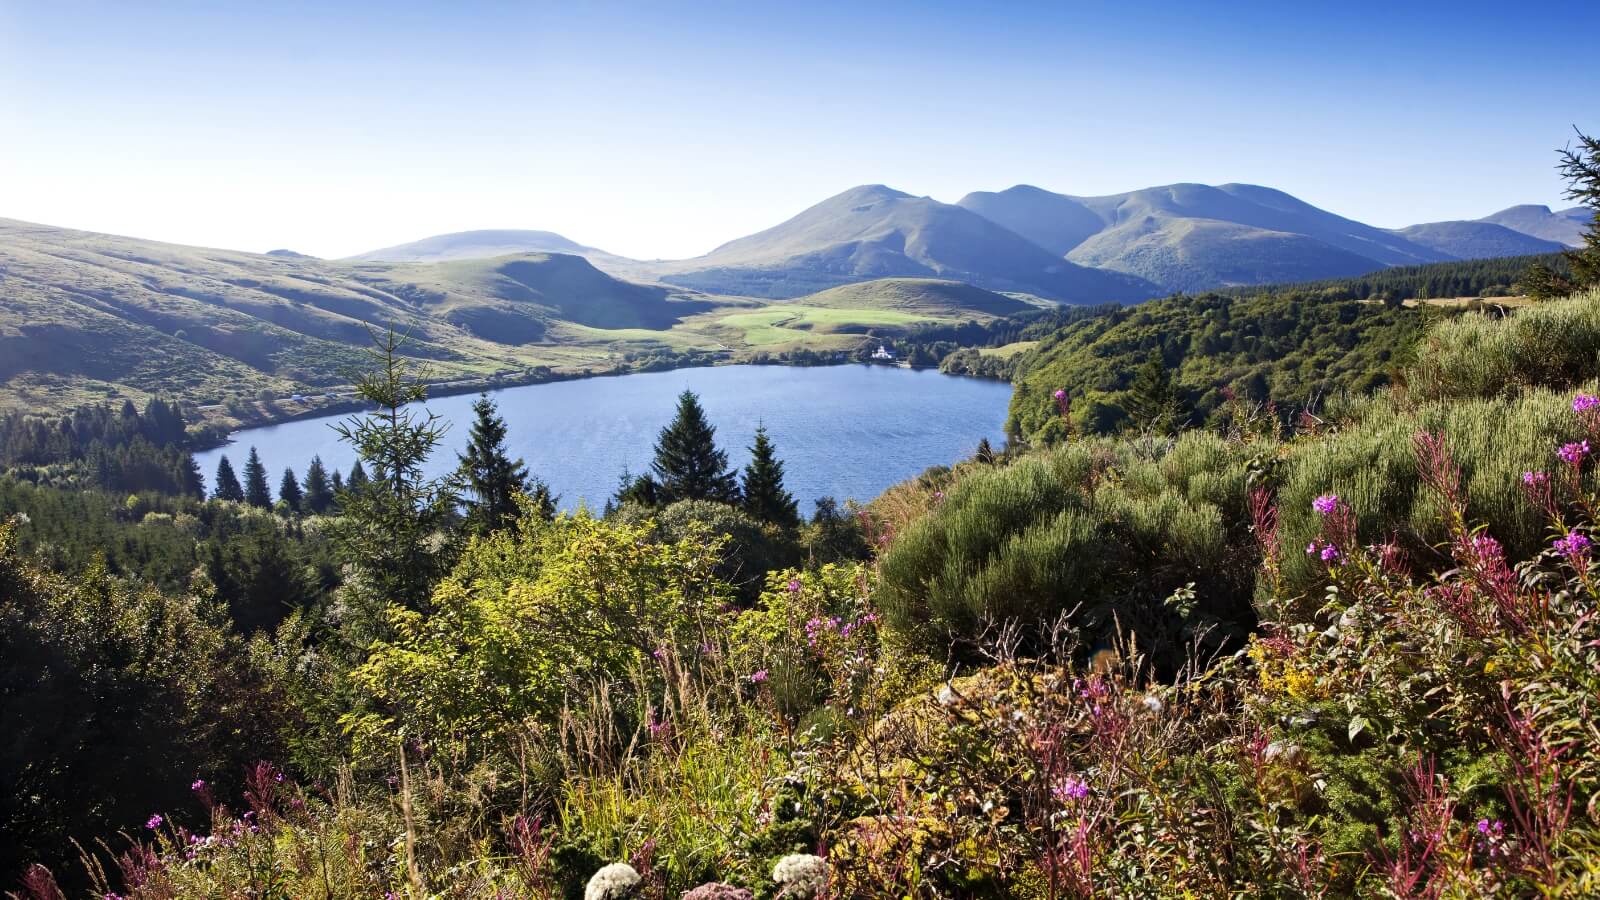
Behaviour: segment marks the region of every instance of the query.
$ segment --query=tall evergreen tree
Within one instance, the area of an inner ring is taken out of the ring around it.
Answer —
[[[215,499],[237,502],[243,502],[245,498],[244,491],[227,456],[223,455],[220,459],[216,470],[214,495]]]
[[[251,447],[248,459],[244,469],[244,487],[245,501],[251,505],[262,508],[271,508],[272,501],[265,468],[260,459],[255,447]]]
[[[1138,430],[1170,435],[1183,424],[1184,415],[1181,400],[1158,350],[1134,374],[1122,404]]]
[[[331,474],[330,484],[332,493],[336,499],[338,493],[344,489],[345,485],[343,474],[336,469],[334,469]]]
[[[774,448],[763,425],[757,427],[754,443],[750,448],[751,460],[744,470],[742,486],[743,509],[756,519],[785,527],[793,527],[799,524],[798,507],[793,497],[783,485],[784,463],[776,457]]]
[[[413,610],[425,609],[434,585],[453,562],[456,545],[450,527],[458,502],[452,479],[429,479],[423,469],[447,428],[433,412],[414,412],[426,398],[426,386],[400,351],[405,339],[390,330],[368,354],[374,365],[356,381],[356,394],[377,407],[371,414],[354,416],[334,426],[341,438],[355,447],[361,462],[372,467],[371,479],[357,485],[357,468],[340,499],[342,514],[332,532],[339,557],[354,574],[342,592],[344,611],[341,625],[348,649],[358,652],[386,634],[384,608],[391,603]]]
[[[303,511],[304,494],[292,468],[286,468],[281,479],[278,495],[280,502],[286,505],[290,512],[298,513]]]
[[[675,419],[660,434],[656,443],[652,470],[662,503],[670,503],[687,499],[706,500],[725,503],[738,503],[739,495],[736,473],[728,468],[727,455],[715,446],[715,428],[709,424],[697,396],[686,389],[680,396]]]
[[[1520,284],[1521,289],[1538,300],[1559,298],[1600,284],[1600,139],[1578,132],[1578,148],[1563,148],[1558,169],[1569,184],[1564,193],[1567,200],[1574,200],[1591,211],[1592,218],[1585,230],[1583,247],[1563,253],[1571,275],[1564,275],[1543,264],[1534,264],[1524,275]]]
[[[302,510],[307,513],[320,515],[325,513],[332,507],[334,498],[334,487],[330,482],[327,472],[319,456],[314,456],[308,467],[304,483],[304,494]]]
[[[353,465],[345,484],[346,489],[353,492],[368,483],[369,479],[360,459],[358,459]]]
[[[505,446],[507,429],[504,420],[498,415],[496,404],[485,395],[481,395],[472,407],[476,417],[472,426],[466,452],[458,455],[460,477],[469,496],[466,500],[469,527],[483,534],[504,527],[516,519],[518,512],[516,497],[527,491],[528,474],[522,459],[510,459]]]

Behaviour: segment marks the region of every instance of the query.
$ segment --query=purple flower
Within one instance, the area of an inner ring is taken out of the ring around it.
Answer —
[[[1334,494],[1325,494],[1315,498],[1312,503],[1313,510],[1321,516],[1328,516],[1338,509],[1340,501],[1338,496]]]
[[[1333,544],[1329,544],[1323,547],[1319,555],[1322,560],[1326,562],[1332,562],[1336,561],[1340,558],[1340,554],[1337,548]]]
[[[768,670],[764,669],[756,671],[749,676],[750,681],[757,684],[766,682],[768,679]]]
[[[1523,483],[1528,486],[1539,486],[1548,482],[1549,477],[1547,473],[1543,471],[1525,471],[1522,476]]]
[[[787,590],[791,593],[798,593],[802,587],[801,581],[798,579],[791,579],[787,584]]]
[[[1600,398],[1593,395],[1585,394],[1577,394],[1572,401],[1572,408],[1574,412],[1581,413],[1595,408],[1600,405]]]
[[[1558,451],[1559,458],[1568,464],[1577,465],[1592,451],[1587,440],[1574,442],[1563,445]]]
[[[1554,549],[1570,559],[1574,559],[1583,556],[1587,551],[1591,543],[1589,539],[1580,533],[1572,532],[1562,538],[1557,539],[1553,544]]]
[[[202,779],[196,779],[191,785],[191,790],[195,792],[200,792],[205,790],[208,784]]]
[[[1052,788],[1052,795],[1057,802],[1064,802],[1081,800],[1088,796],[1090,790],[1086,781],[1077,775],[1069,775],[1056,783]]]
[[[147,829],[152,830],[158,829],[164,823],[164,818],[159,814],[153,814],[145,823]]]
[[[658,661],[663,661],[666,656],[666,648],[658,646],[655,650],[652,651],[652,656]]]
[[[1065,399],[1066,393],[1063,389],[1059,389],[1054,392],[1053,397],[1058,401]]]

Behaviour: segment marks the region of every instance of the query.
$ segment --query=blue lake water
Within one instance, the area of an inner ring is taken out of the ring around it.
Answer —
[[[731,464],[743,468],[756,425],[764,423],[786,467],[786,483],[808,516],[817,497],[870,499],[891,485],[931,467],[969,457],[983,437],[999,448],[1011,387],[1001,382],[944,375],[935,371],[859,365],[825,367],[726,366],[596,378],[508,388],[490,392],[508,426],[507,448],[560,495],[562,508],[571,510],[583,502],[598,510],[614,492],[624,467],[637,475],[648,470],[655,438],[674,415],[677,395],[686,388],[697,392]],[[239,472],[252,445],[259,451],[275,491],[285,466],[302,476],[313,455],[347,474],[356,457],[329,427],[349,414],[244,430],[233,435],[233,444],[196,455],[209,487],[220,455],[226,454]],[[452,469],[467,439],[476,394],[430,399],[426,406],[453,425],[428,466],[434,475]]]

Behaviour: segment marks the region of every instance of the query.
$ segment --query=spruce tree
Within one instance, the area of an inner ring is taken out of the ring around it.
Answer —
[[[1577,201],[1591,211],[1591,219],[1584,232],[1584,245],[1574,250],[1565,252],[1564,257],[1571,274],[1562,274],[1542,264],[1535,264],[1523,275],[1519,288],[1538,301],[1563,297],[1600,284],[1600,139],[1578,132],[1578,149],[1567,148],[1560,151],[1561,161],[1557,167],[1568,182],[1564,198]]]
[[[281,479],[278,495],[280,502],[286,505],[290,512],[297,513],[303,511],[304,494],[292,468],[286,468]]]
[[[742,486],[743,509],[756,519],[785,527],[796,527],[799,523],[797,503],[783,485],[784,463],[776,457],[774,448],[763,425],[757,427],[754,444],[750,448],[751,460],[744,470]]]
[[[656,444],[652,470],[661,502],[666,504],[689,499],[737,504],[739,496],[736,473],[729,469],[726,454],[714,445],[715,428],[708,423],[697,396],[686,389],[680,396],[675,420],[661,431]]]
[[[302,509],[306,513],[319,515],[327,512],[333,504],[334,488],[330,481],[326,470],[319,456],[314,456],[308,467],[304,483],[304,495]]]
[[[244,502],[245,495],[242,487],[227,456],[223,455],[220,459],[216,471],[215,482],[214,499],[236,502]]]
[[[527,491],[528,474],[522,459],[510,459],[505,446],[507,429],[504,420],[498,415],[496,404],[485,395],[481,395],[472,407],[476,417],[472,427],[466,452],[458,455],[460,477],[469,496],[466,500],[468,526],[479,533],[487,533],[504,527],[516,519],[518,512],[516,497]]]
[[[244,500],[251,505],[261,508],[271,508],[272,501],[265,468],[260,459],[255,447],[251,447],[248,459],[244,469]]]
[[[430,479],[424,473],[426,462],[448,429],[433,412],[416,411],[426,398],[426,384],[400,352],[405,339],[390,330],[368,353],[374,365],[356,381],[356,394],[377,407],[371,414],[353,416],[334,426],[340,437],[354,447],[362,463],[372,468],[369,481],[364,468],[355,468],[340,500],[342,514],[331,531],[338,556],[354,574],[341,589],[343,637],[354,652],[387,635],[384,610],[388,603],[419,611],[425,610],[434,585],[452,563],[457,544],[450,528],[458,502],[452,478]]]
[[[1135,428],[1141,431],[1170,435],[1181,426],[1184,418],[1181,403],[1170,374],[1158,350],[1134,374],[1123,402]]]
[[[353,465],[350,473],[345,483],[346,489],[353,492],[368,483],[368,476],[359,458]]]

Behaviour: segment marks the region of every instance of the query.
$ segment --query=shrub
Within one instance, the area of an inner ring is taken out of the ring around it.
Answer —
[[[1572,297],[1525,308],[1502,320],[1474,314],[1439,323],[1429,331],[1407,382],[1413,392],[1428,400],[1496,397],[1518,387],[1544,387],[1565,391],[1593,378],[1600,363],[1600,290],[1592,290]]]

